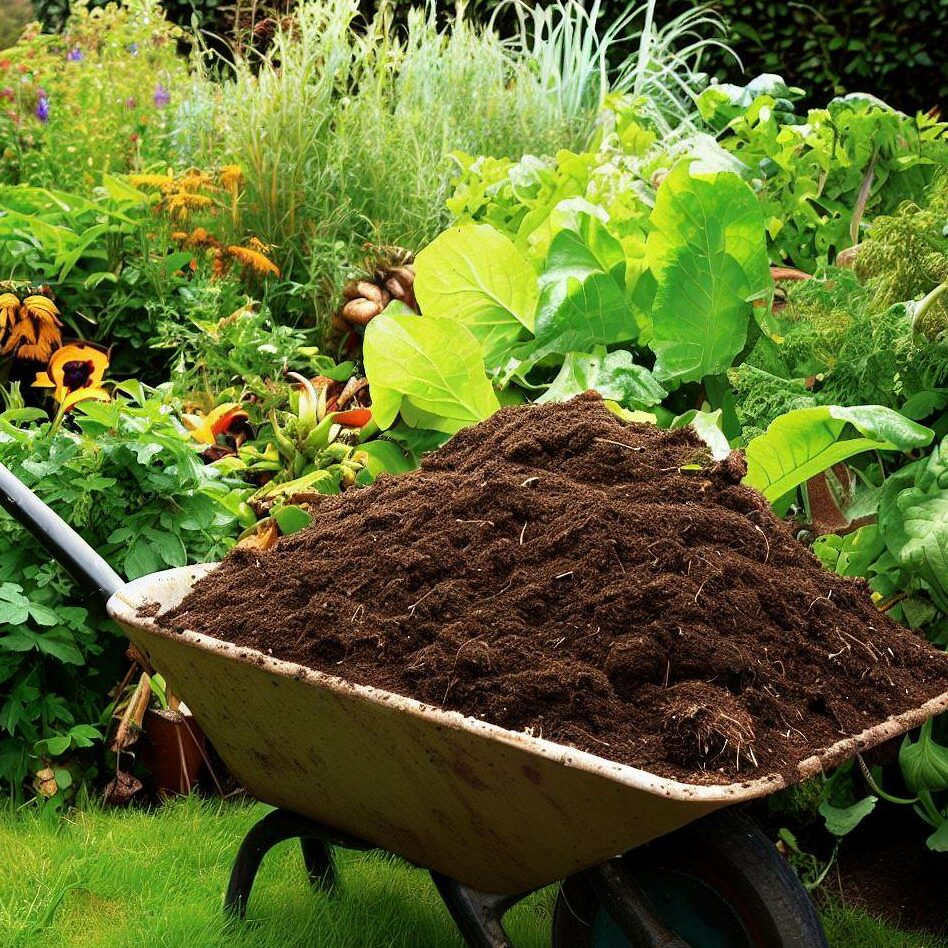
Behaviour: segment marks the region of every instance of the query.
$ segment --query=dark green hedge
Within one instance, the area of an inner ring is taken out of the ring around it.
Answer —
[[[948,0],[835,0],[831,3],[787,3],[774,0],[715,0],[714,7],[730,20],[730,42],[741,57],[748,75],[769,72],[781,74],[789,83],[806,89],[817,103],[834,94],[858,91],[871,93],[908,112],[948,105]]]

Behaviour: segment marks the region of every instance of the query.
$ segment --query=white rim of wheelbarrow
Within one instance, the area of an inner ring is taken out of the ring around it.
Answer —
[[[219,564],[204,564],[165,570],[130,582],[108,600],[108,613],[118,622],[240,662],[247,663],[277,675],[300,680],[371,703],[380,704],[445,727],[473,732],[573,768],[605,776],[611,780],[674,800],[731,803],[767,795],[795,782],[777,773],[729,784],[688,784],[521,732],[515,732],[459,712],[446,710],[389,691],[358,684],[294,663],[280,660],[261,652],[190,631],[178,632],[159,627],[152,617],[138,616],[138,610],[147,603],[158,602],[162,611],[178,603],[196,581],[214,569]],[[948,709],[948,691],[916,707],[843,739],[799,762],[797,780],[809,778],[887,740],[899,736]]]

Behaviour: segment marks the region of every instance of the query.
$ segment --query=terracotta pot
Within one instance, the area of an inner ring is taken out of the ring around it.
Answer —
[[[150,772],[152,791],[160,795],[171,794],[187,794],[194,785],[204,762],[205,736],[192,716],[178,711],[150,709],[145,716],[143,726],[141,759]]]

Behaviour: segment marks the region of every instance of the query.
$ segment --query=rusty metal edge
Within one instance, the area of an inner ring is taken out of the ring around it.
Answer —
[[[138,617],[138,608],[147,603],[157,602],[163,609],[183,599],[181,578],[187,579],[187,589],[218,564],[176,568],[145,576],[128,584],[108,601],[108,612],[117,622],[163,638],[222,655],[229,660],[245,662],[280,676],[292,678],[363,701],[379,704],[432,722],[441,727],[477,733],[536,755],[558,761],[561,765],[601,775],[617,783],[679,801],[735,803],[765,796],[795,782],[779,773],[731,784],[689,784],[667,778],[521,732],[515,732],[454,711],[447,711],[392,692],[358,684],[293,663],[282,661],[252,649],[240,647],[196,632],[173,632],[160,628],[151,617]],[[948,691],[915,708],[843,739],[803,760],[798,766],[799,780],[809,778],[885,741],[905,733],[938,714],[948,710]],[[173,589],[175,593],[174,602],[161,593]]]

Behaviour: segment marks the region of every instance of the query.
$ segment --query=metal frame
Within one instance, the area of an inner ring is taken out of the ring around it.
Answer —
[[[362,840],[337,831],[285,809],[278,808],[265,815],[246,834],[235,857],[224,900],[225,913],[240,920],[244,918],[255,879],[264,858],[273,847],[289,839],[300,839],[304,864],[314,890],[329,892],[337,881],[330,846],[336,846],[363,851],[378,848]],[[619,929],[641,948],[686,948],[685,944],[658,919],[619,859],[612,859],[580,874],[608,909]],[[469,948],[514,948],[503,926],[503,917],[509,909],[530,894],[532,890],[512,895],[499,895],[479,891],[432,870],[430,875],[464,941]]]
[[[367,842],[339,832],[285,809],[275,809],[263,817],[248,831],[239,848],[233,864],[224,900],[224,913],[239,919],[244,918],[255,879],[264,858],[273,847],[289,839],[299,839],[304,862],[310,882],[317,891],[329,892],[337,882],[330,846],[336,846],[363,851],[377,848]],[[502,896],[478,892],[446,876],[431,871],[431,876],[461,934],[470,948],[514,948],[503,928],[502,919],[507,910],[530,893]]]

